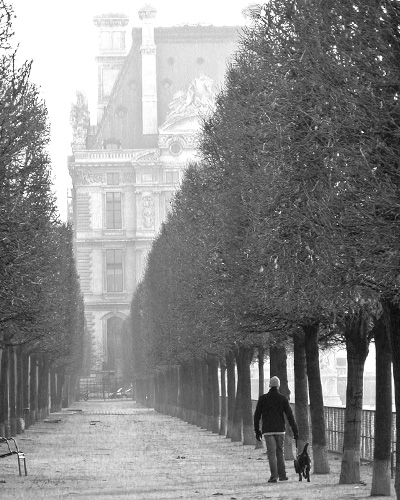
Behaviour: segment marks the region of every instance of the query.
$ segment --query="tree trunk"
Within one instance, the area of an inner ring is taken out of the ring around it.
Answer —
[[[211,374],[210,380],[211,396],[211,431],[216,434],[220,433],[219,432],[220,422],[220,397],[219,392],[218,369],[219,365],[217,356],[211,356],[209,362],[209,367]]]
[[[24,352],[23,357],[23,388],[24,386],[23,393],[23,409],[24,425],[25,429],[28,429],[30,425],[30,416],[29,418],[30,410],[30,356]]]
[[[29,422],[32,426],[37,420],[38,396],[38,386],[37,361],[36,356],[31,355],[30,358],[30,401]]]
[[[278,366],[279,362],[278,357],[279,351],[273,345],[269,345],[269,353],[270,369],[269,378],[271,378],[274,376],[278,376],[278,370],[279,372]],[[269,390],[269,386],[268,385],[267,391]]]
[[[181,413],[182,395],[182,381],[181,383],[182,375],[182,369],[181,365],[177,365],[176,382],[177,386],[176,407],[176,417],[179,418]]]
[[[286,349],[284,345],[276,345],[270,347],[270,377],[277,376],[280,380],[280,392],[289,398],[291,393],[288,385],[287,368],[287,358]]]
[[[221,414],[219,434],[225,436],[227,432],[227,409],[226,386],[226,366],[225,362],[221,359],[220,366],[220,381],[221,399],[220,403],[221,407]]]
[[[37,415],[36,420],[40,422],[43,418],[42,413],[43,391],[43,366],[42,355],[39,355],[37,359],[38,364],[37,371],[38,369],[37,378],[38,383],[37,388]]]
[[[163,377],[164,375],[164,390],[165,388],[164,410],[166,414],[171,416],[171,380],[170,382],[171,374],[171,367],[167,367],[164,372]],[[191,383],[190,379],[188,383]]]
[[[325,420],[322,389],[319,360],[318,332],[319,326],[317,322],[303,327],[305,335],[305,345],[308,383],[309,387],[310,411],[312,430],[313,468],[315,474],[328,474],[330,471],[329,467],[325,429]]]
[[[201,429],[207,429],[208,419],[208,408],[209,404],[208,401],[209,397],[208,384],[208,368],[207,364],[203,358],[201,366],[202,368],[202,391],[203,395],[202,402],[202,418]]]
[[[159,380],[160,375],[161,374],[157,373],[155,375],[155,380],[154,387],[155,389],[154,394],[155,392],[154,410],[157,412],[161,412],[160,407],[160,392],[161,394],[160,385],[160,378]]]
[[[296,420],[299,431],[299,439],[297,444],[299,449],[302,450],[307,442],[310,440],[309,425],[308,394],[307,372],[304,337],[304,331],[298,330],[293,337],[294,361],[294,374],[295,396],[295,410]]]
[[[1,436],[9,436],[9,422],[8,424],[9,409],[9,351],[7,347],[2,349],[1,361],[0,380],[0,428]]]
[[[190,375],[189,382],[189,392],[190,390],[189,399],[189,405],[190,409],[189,416],[189,421],[192,425],[196,425],[197,419],[197,407],[198,391],[198,387],[196,383],[196,366],[194,360],[192,360],[189,366],[189,371]]]
[[[48,363],[45,355],[43,353],[40,357],[39,366],[39,419],[42,420],[48,416],[49,411],[48,404],[49,396],[48,392],[49,386],[49,374]]]
[[[178,400],[178,410],[177,415],[179,419],[184,419],[186,400],[186,371],[185,364],[183,363],[179,365],[179,376],[178,381],[179,387],[178,391],[179,395]]]
[[[396,456],[395,460],[396,464],[395,473],[395,487],[396,497],[400,498],[400,424],[400,333],[400,308],[398,302],[394,302],[389,299],[384,299],[382,302],[385,324],[391,340],[392,357],[393,371],[394,389],[396,409],[396,427],[397,431],[396,436]]]
[[[180,365],[180,377],[179,381],[180,385],[180,406],[178,416],[181,420],[186,420],[187,407],[188,393],[188,381],[187,366],[185,362]]]
[[[236,388],[235,365],[234,356],[232,352],[229,352],[226,356],[227,378],[227,395],[228,399],[227,412],[227,431],[226,438],[232,438],[233,421],[234,417],[235,406]]]
[[[17,432],[17,422],[16,405],[17,401],[16,390],[16,371],[15,348],[11,345],[9,348],[9,397],[10,417],[9,421],[10,429],[10,436],[16,436]]]
[[[280,392],[286,396],[290,401],[290,394],[291,394],[288,383],[287,370],[287,357],[285,345],[275,345],[270,347],[270,354],[271,364],[270,377],[277,376],[280,380]],[[286,460],[294,460],[293,449],[293,432],[285,416],[286,427],[284,453]]]
[[[372,332],[375,340],[376,360],[376,399],[375,422],[375,429],[374,436],[375,440],[373,470],[371,492],[371,496],[391,496],[391,442],[392,420],[392,361],[390,340],[383,316],[376,323]]]
[[[57,388],[58,407],[58,411],[61,411],[63,407],[63,388],[65,380],[65,377],[64,368],[62,368],[58,370],[57,375]]]
[[[178,416],[178,410],[179,382],[179,366],[175,365],[173,369],[173,404],[174,408],[173,412],[173,416],[176,417]],[[197,402],[198,392],[198,386],[196,383],[196,378],[194,381],[196,389],[195,391],[195,395],[194,406],[195,414],[197,415],[198,406]],[[197,374],[195,373],[194,377]]]
[[[203,399],[202,380],[202,373],[201,360],[196,358],[194,362],[195,364],[195,373],[194,377],[195,389],[195,425],[201,427],[202,423],[202,403]]]
[[[239,356],[237,355],[235,356],[236,360],[237,370],[238,374],[237,379],[237,383],[235,400],[235,404],[233,416],[232,433],[231,438],[232,442],[238,442],[242,441],[242,413],[241,409],[242,387],[242,379],[239,375],[240,368],[239,367]]]
[[[243,445],[255,445],[255,440],[252,405],[251,398],[251,377],[250,366],[252,358],[252,349],[243,346],[239,348],[238,365],[238,379],[241,380],[241,406],[243,429]]]
[[[212,432],[213,426],[213,370],[211,358],[207,358],[207,376],[208,374],[207,383],[207,430]]]
[[[57,390],[56,381],[56,373],[54,368],[53,367],[50,371],[50,412],[53,412],[52,413],[56,411],[56,388]]]
[[[66,373],[65,372],[65,368],[61,368],[61,374],[60,381],[62,392],[61,396],[62,404],[62,408],[67,408],[69,405],[69,396],[68,381],[68,377]],[[139,384],[142,388],[143,386],[143,380],[139,380]],[[32,358],[30,358],[30,372],[31,374],[31,370]],[[31,394],[31,390],[30,388],[30,392]]]
[[[257,356],[258,360],[258,373],[259,377],[258,392],[258,397],[259,397],[264,394],[264,359],[265,351],[263,347],[259,347]],[[264,447],[263,440],[260,441],[256,440],[255,449],[263,449]]]
[[[363,394],[363,380],[364,366],[368,351],[369,345],[367,324],[362,311],[351,317],[349,315],[345,320],[345,330],[344,334],[346,339],[348,373],[347,377],[346,400],[345,425],[340,479],[338,484],[352,484],[360,482],[360,461],[361,439],[361,429]]]
[[[49,406],[50,398],[50,393],[49,391],[50,387],[49,382],[50,384],[50,371],[49,362],[46,355],[44,355],[43,360],[43,381],[44,385],[43,398],[43,418],[47,418],[49,415],[50,410]]]
[[[25,390],[24,367],[24,363],[23,348],[19,345],[16,349],[16,361],[17,365],[16,369],[17,375],[17,396],[16,405],[17,427],[17,433],[19,434],[23,432],[25,428],[24,413],[24,396]]]
[[[258,391],[258,395],[259,397],[265,393],[264,379],[265,379],[264,361],[265,355],[265,350],[263,347],[259,347],[257,356],[258,362],[258,372],[259,378]]]

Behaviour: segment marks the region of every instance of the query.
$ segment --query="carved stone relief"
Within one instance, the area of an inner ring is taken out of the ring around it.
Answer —
[[[72,127],[73,135],[73,147],[76,149],[83,149],[86,145],[86,141],[88,129],[90,123],[88,106],[88,102],[86,96],[82,92],[78,91],[76,93],[76,104],[71,105],[70,119],[70,123]]]
[[[106,182],[106,174],[102,172],[98,172],[85,169],[76,169],[75,174],[75,183],[80,185],[84,185],[105,184]]]
[[[152,229],[154,226],[154,199],[152,194],[148,192],[142,194],[142,224],[144,228],[148,229]]]
[[[148,162],[146,161],[153,162],[158,161],[158,156],[156,152],[147,152],[142,155],[143,156],[139,156],[134,160],[139,161],[143,161]]]
[[[172,144],[178,142],[184,148],[189,148],[196,149],[199,143],[199,139],[197,134],[169,134],[161,135],[160,133],[158,144],[160,148],[170,148]]]
[[[213,80],[204,74],[192,80],[186,92],[182,90],[175,93],[171,102],[169,105],[169,110],[166,119],[161,128],[167,128],[181,118],[191,116],[208,116],[215,108],[215,86]]]

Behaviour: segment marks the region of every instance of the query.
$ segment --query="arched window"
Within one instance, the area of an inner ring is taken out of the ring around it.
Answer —
[[[109,370],[116,370],[121,363],[122,355],[121,334],[122,324],[123,322],[121,318],[116,317],[112,317],[107,320],[107,365]]]

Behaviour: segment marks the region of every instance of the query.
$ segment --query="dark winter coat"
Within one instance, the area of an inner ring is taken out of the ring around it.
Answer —
[[[262,418],[262,433],[281,433],[285,432],[285,423],[284,414],[286,414],[289,423],[293,431],[294,436],[298,436],[298,429],[287,397],[279,392],[278,388],[272,386],[268,393],[261,396],[258,401],[254,415],[254,426],[255,432],[259,431],[259,426],[260,418]]]

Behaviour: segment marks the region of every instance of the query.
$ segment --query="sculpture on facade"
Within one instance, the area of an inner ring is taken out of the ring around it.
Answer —
[[[76,104],[71,104],[70,121],[71,126],[72,124],[73,134],[73,140],[72,145],[73,149],[84,149],[86,146],[86,139],[90,122],[90,116],[88,106],[88,102],[86,96],[82,92],[78,91],[76,93]]]
[[[142,195],[142,223],[144,228],[148,229],[154,227],[154,201],[152,196],[149,192]]]
[[[213,80],[204,74],[192,80],[188,87],[188,90],[185,92],[181,90],[174,94],[173,99],[169,105],[169,110],[165,121],[161,128],[166,128],[180,119],[193,116],[206,117],[214,111],[215,107],[215,86]]]

